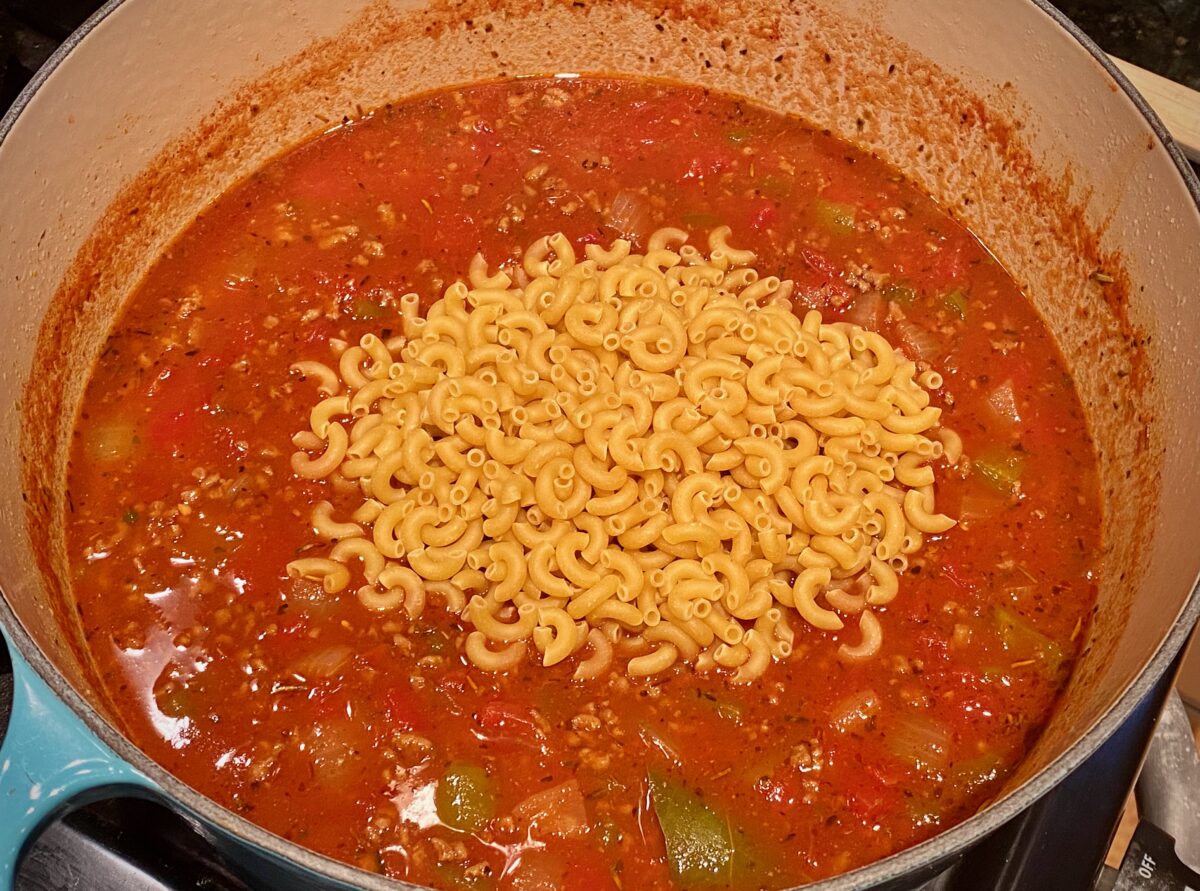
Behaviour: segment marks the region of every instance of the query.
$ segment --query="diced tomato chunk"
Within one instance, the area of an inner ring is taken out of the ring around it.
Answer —
[[[615,891],[616,887],[607,861],[603,855],[590,849],[578,849],[573,852],[570,867],[564,878],[563,891]]]
[[[859,782],[852,784],[846,791],[847,807],[850,812],[867,823],[875,822],[891,809],[905,778],[901,775],[895,775],[874,763],[867,763],[858,775]]]
[[[827,279],[832,280],[840,277],[840,270],[835,263],[818,250],[806,246],[800,249],[801,258],[812,270]]]
[[[528,710],[509,702],[493,699],[484,704],[475,714],[476,721],[487,736],[496,739],[531,740],[541,735]]]
[[[916,634],[916,645],[924,653],[927,658],[931,657],[942,663],[947,657],[949,649],[949,641],[945,633],[933,628],[926,627]]]
[[[765,199],[751,203],[749,214],[749,227],[752,231],[759,232],[771,227],[777,220],[779,211],[774,202]]]
[[[707,151],[700,151],[693,154],[680,178],[682,180],[701,180],[715,175],[730,168],[733,164],[734,158],[730,152],[711,146]]]
[[[990,714],[994,715],[1001,714],[1004,710],[1001,698],[993,692],[992,685],[980,672],[965,668],[956,668],[946,672],[946,677],[953,682],[951,688],[956,694],[956,701],[958,705],[976,715]]]
[[[963,281],[967,268],[967,261],[963,250],[965,243],[964,239],[957,238],[948,244],[943,242],[941,249],[933,255],[930,271],[933,277],[948,286],[959,284]]]
[[[215,375],[191,373],[186,375],[178,371],[166,370],[151,384],[148,393],[151,410],[146,429],[147,440],[152,449],[159,454],[169,454],[182,445],[194,441],[201,430],[202,410],[211,387],[209,382]]]
[[[755,784],[754,788],[764,799],[785,809],[795,804],[799,797],[799,791],[798,777],[795,771],[787,768],[782,768],[775,771],[770,775],[760,778]]]
[[[388,720],[395,728],[410,731],[424,730],[428,728],[428,718],[425,710],[412,689],[406,686],[397,686],[390,689],[384,696],[385,712]]]
[[[326,350],[328,342],[336,333],[336,324],[331,320],[323,316],[316,320],[301,325],[293,331],[292,335],[298,344],[310,345],[318,345]]]

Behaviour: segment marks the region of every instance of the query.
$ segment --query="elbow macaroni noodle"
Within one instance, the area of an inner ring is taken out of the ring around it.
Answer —
[[[576,658],[576,679],[595,678],[621,659],[630,676],[653,676],[682,661],[702,670],[725,666],[739,684],[760,678],[772,661],[792,655],[796,620],[831,633],[856,623],[838,654],[848,662],[876,656],[883,636],[875,611],[897,596],[899,576],[927,535],[946,532],[955,521],[935,511],[931,460],[961,454],[960,439],[944,427],[927,391],[941,379],[918,369],[879,334],[845,323],[826,324],[815,309],[798,318],[789,299],[793,283],[758,275],[752,252],[731,248],[725,227],[711,232],[706,256],[674,228],[655,231],[643,256],[619,239],[606,250],[589,244],[582,259],[561,233],[534,242],[519,268],[490,272],[482,257],[420,318],[415,294],[401,299],[405,338],[334,344],[337,368],[309,361],[294,368],[318,381],[323,399],[311,409],[309,429],[296,435],[292,467],[300,477],[328,479],[336,491],[358,490],[362,499],[347,518],[335,518],[329,501],[313,507],[312,528],[330,549],[287,564],[290,576],[318,580],[334,594],[361,577],[356,596],[368,611],[404,610],[415,620],[434,593],[470,627],[464,654],[482,670],[509,671],[534,649],[545,666]]]

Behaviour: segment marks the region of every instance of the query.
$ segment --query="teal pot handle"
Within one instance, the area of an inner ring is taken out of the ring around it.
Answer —
[[[132,792],[143,794],[158,789],[152,782],[101,742],[28,664],[0,626],[0,637],[7,646],[13,663],[13,700],[10,718],[0,751],[0,889],[13,890],[20,858],[41,828],[51,819],[67,809],[116,794]]]

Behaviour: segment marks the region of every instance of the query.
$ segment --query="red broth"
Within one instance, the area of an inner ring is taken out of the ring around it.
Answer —
[[[1068,674],[1094,602],[1100,517],[1093,451],[1070,375],[1043,323],[987,249],[895,171],[860,150],[744,101],[687,87],[582,77],[482,84],[405,101],[333,130],[273,161],[218,200],[179,237],[133,294],[100,359],[82,406],[70,469],[68,538],[76,595],[90,648],[129,736],[152,757],[201,792],[285,838],[370,870],[448,889],[786,887],[845,871],[912,845],[965,818],[986,802],[1038,735]],[[577,245],[681,225],[700,242],[711,227],[732,225],[732,242],[758,251],[760,272],[795,279],[799,304],[875,329],[945,378],[934,398],[969,456],[954,468],[938,461],[938,508],[962,521],[916,554],[896,599],[880,611],[884,651],[867,665],[838,661],[839,635],[796,623],[795,656],[748,687],[682,667],[648,683],[615,674],[586,684],[571,681],[574,659],[546,670],[531,660],[513,675],[491,676],[466,664],[458,619],[432,608],[418,621],[366,612],[350,591],[328,596],[317,583],[287,579],[285,563],[313,546],[309,510],[331,490],[290,472],[291,434],[304,427],[317,385],[288,373],[293,360],[330,358],[329,338],[398,331],[398,295],[414,289],[429,303],[482,251],[494,265],[544,234],[562,231]],[[719,874],[667,854],[663,827],[725,857]]]

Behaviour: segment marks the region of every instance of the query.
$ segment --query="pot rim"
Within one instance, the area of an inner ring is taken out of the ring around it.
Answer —
[[[1113,734],[1174,661],[1200,618],[1200,581],[1199,577],[1169,631],[1137,676],[1108,711],[1046,767],[1008,794],[960,823],[919,844],[844,874],[802,887],[807,891],[859,891],[927,869],[972,846],[1028,808],[1088,758]],[[275,856],[347,885],[379,891],[424,887],[377,875],[315,852],[256,825],[184,783],[137,748],[80,695],[25,631],[0,587],[0,620],[21,655],[73,713],[121,758],[151,779],[167,797],[212,825]],[[1134,104],[1172,160],[1195,205],[1200,211],[1200,182],[1159,117],[1105,52],[1048,0],[1026,0],[1070,36],[1098,63]],[[37,92],[75,48],[127,0],[108,0],[55,50],[0,119],[0,147]]]

